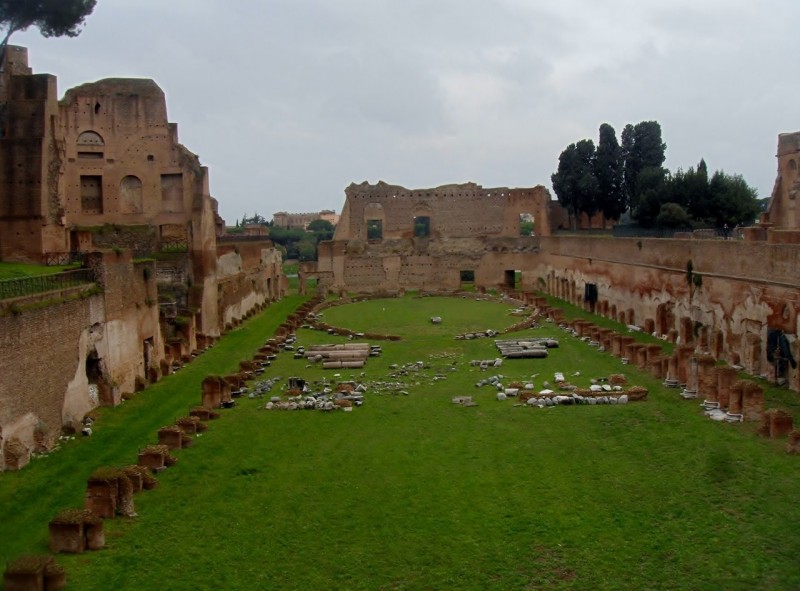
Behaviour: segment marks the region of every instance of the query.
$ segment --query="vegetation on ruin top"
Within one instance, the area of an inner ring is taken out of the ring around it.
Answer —
[[[0,280],[13,279],[54,274],[80,267],[80,264],[75,264],[63,266],[51,266],[34,264],[5,262],[0,262]]]

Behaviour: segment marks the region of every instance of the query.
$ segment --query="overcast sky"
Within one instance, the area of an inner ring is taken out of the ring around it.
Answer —
[[[704,157],[710,169],[740,174],[766,198],[775,180],[777,134],[800,130],[797,106],[800,89],[797,42],[800,13],[799,0],[554,0],[547,2],[532,0],[100,0],[79,38],[43,39],[34,28],[12,37],[11,43],[28,46],[34,72],[57,74],[60,97],[71,86],[108,77],[145,77],[154,79],[166,93],[169,120],[178,124],[180,141],[210,168],[211,191],[228,223],[256,212],[268,218],[276,211],[341,210],[347,184],[381,180],[415,189],[472,181],[488,187],[549,185],[562,149],[583,138],[597,139],[599,125],[610,122],[619,136],[625,124],[656,119],[661,125],[669,169],[688,168]]]

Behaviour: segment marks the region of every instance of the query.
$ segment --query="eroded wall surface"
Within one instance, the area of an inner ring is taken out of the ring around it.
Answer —
[[[135,391],[137,379],[146,382],[149,368],[157,367],[165,354],[160,331],[153,262],[134,263],[128,252],[91,254],[90,262],[102,291],[74,288],[50,294],[45,302],[33,305],[23,300],[17,302],[13,311],[0,316],[0,418],[0,452],[4,453],[10,441],[30,452],[47,450],[54,442],[64,426],[78,430],[86,413],[101,404],[110,405],[119,404],[123,393]],[[0,469],[5,468],[4,460],[0,457]]]
[[[583,306],[586,283],[597,285],[598,300],[593,306],[596,312],[660,335],[674,331],[683,342],[695,342],[702,338],[705,346],[718,359],[741,365],[750,373],[774,379],[774,366],[767,360],[767,334],[770,329],[780,329],[788,336],[795,359],[800,360],[800,342],[796,339],[800,328],[800,248],[794,245],[722,240],[609,239],[586,237],[552,237],[543,239],[536,267],[522,277],[523,289],[538,289]],[[797,370],[789,366],[784,376],[793,389],[800,390],[800,377]],[[687,270],[690,260],[694,274],[701,276],[699,287],[687,281]]]
[[[330,291],[347,290],[374,292],[394,292],[404,289],[457,289],[465,276],[474,277],[475,285],[491,287],[507,285],[507,272],[522,269],[527,263],[525,255],[538,251],[539,238],[550,234],[550,195],[543,186],[521,189],[497,188],[487,189],[473,183],[450,185],[429,189],[409,189],[380,182],[375,185],[364,183],[346,188],[346,200],[333,239],[319,246],[316,276],[321,287]],[[533,234],[521,235],[522,220],[530,220],[534,228]]]
[[[219,245],[217,266],[218,274],[218,308],[220,312],[222,327],[229,326],[243,319],[252,311],[264,304],[277,300],[287,294],[287,283],[282,271],[282,258],[280,252],[268,241],[243,241],[237,242],[227,242]]]
[[[781,231],[800,232],[800,208],[797,203],[800,193],[800,132],[780,134],[778,140],[777,157],[778,167],[775,185],[771,197],[768,209],[763,221],[768,223],[776,232],[775,240],[786,240]],[[800,242],[800,238],[793,241]]]

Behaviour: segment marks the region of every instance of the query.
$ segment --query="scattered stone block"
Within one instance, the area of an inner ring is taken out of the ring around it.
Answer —
[[[7,565],[4,572],[3,587],[4,591],[54,591],[62,589],[66,586],[66,576],[64,568],[60,565],[51,556],[44,555],[40,556],[26,556],[18,558]]]
[[[742,413],[744,416],[744,420],[751,421],[760,421],[763,419],[764,405],[764,397],[763,388],[754,382],[750,381],[745,381],[744,387],[742,393]]]
[[[173,425],[174,426],[162,427],[158,432],[158,444],[167,446],[170,449],[181,449],[183,446],[183,438],[184,432],[180,427]]]
[[[795,430],[790,433],[788,437],[788,441],[786,447],[786,452],[790,454],[800,454],[800,430]]]
[[[3,459],[6,470],[19,470],[23,468],[30,462],[31,456],[31,450],[26,446],[17,438],[10,438],[5,443],[3,449]]]
[[[759,435],[773,439],[783,438],[790,434],[793,430],[793,417],[789,414],[781,409],[769,409],[763,413],[763,421],[762,425],[759,429]]]

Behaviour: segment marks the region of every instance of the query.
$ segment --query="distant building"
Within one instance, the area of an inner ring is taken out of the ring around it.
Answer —
[[[273,225],[277,227],[286,228],[295,228],[306,229],[311,222],[322,219],[329,222],[334,225],[338,224],[339,217],[334,210],[321,210],[323,211],[310,213],[298,213],[278,212],[273,214]]]

